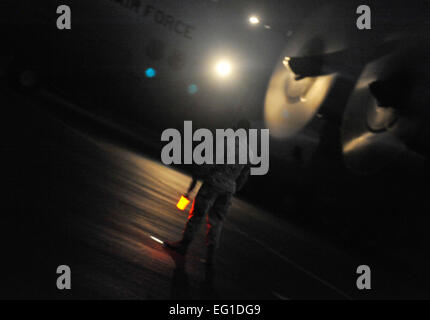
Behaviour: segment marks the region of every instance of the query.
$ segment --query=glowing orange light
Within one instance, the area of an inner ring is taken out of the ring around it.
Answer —
[[[188,219],[190,219],[193,215],[195,202],[195,198],[192,203],[191,208],[189,211]]]
[[[183,211],[187,207],[190,202],[190,200],[184,196],[182,195],[177,204],[177,208]]]

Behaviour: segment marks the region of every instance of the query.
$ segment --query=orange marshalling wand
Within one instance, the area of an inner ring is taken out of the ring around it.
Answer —
[[[183,195],[182,195],[177,204],[177,208],[183,211],[183,209],[184,211],[190,202],[190,200],[186,197]]]

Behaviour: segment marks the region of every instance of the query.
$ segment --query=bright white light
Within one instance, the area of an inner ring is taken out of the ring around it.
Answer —
[[[283,61],[283,64],[288,70],[289,66],[289,61],[292,59],[289,57],[285,57]]]
[[[162,243],[164,242],[159,239],[153,236],[150,236],[150,238],[157,242],[161,244],[164,244]]]
[[[250,24],[254,24],[254,25],[259,23],[260,21],[258,17],[256,16],[253,16],[249,17],[249,22]]]
[[[231,65],[228,61],[224,60],[219,62],[218,62],[216,66],[216,70],[219,75],[223,77],[228,76],[231,72]]]

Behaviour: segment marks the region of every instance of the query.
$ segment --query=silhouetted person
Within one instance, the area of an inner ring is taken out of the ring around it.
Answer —
[[[239,164],[237,158],[240,148],[245,147],[236,141],[235,146],[235,153],[236,159],[235,164],[227,164],[226,161],[222,164],[208,165],[208,173],[205,178],[202,186],[197,194],[184,229],[182,240],[175,242],[165,242],[165,246],[182,254],[186,254],[189,245],[193,239],[202,222],[205,213],[208,213],[206,238],[207,250],[207,255],[206,264],[212,265],[215,252],[219,244],[220,234],[222,229],[223,221],[229,209],[233,195],[244,186],[250,172],[250,167],[246,164]],[[249,121],[245,120],[240,120],[235,128],[248,130],[250,127]]]

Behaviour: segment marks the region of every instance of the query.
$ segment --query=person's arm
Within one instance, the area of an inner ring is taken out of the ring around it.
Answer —
[[[250,172],[250,166],[245,166],[242,170],[239,176],[236,180],[236,191],[238,191],[242,189],[242,188],[245,184],[249,176]]]
[[[192,182],[191,182],[187,192],[186,191],[186,195],[187,199],[189,197],[189,193],[192,192],[192,191],[195,187],[197,183],[197,176],[196,178],[193,174],[192,178]]]

